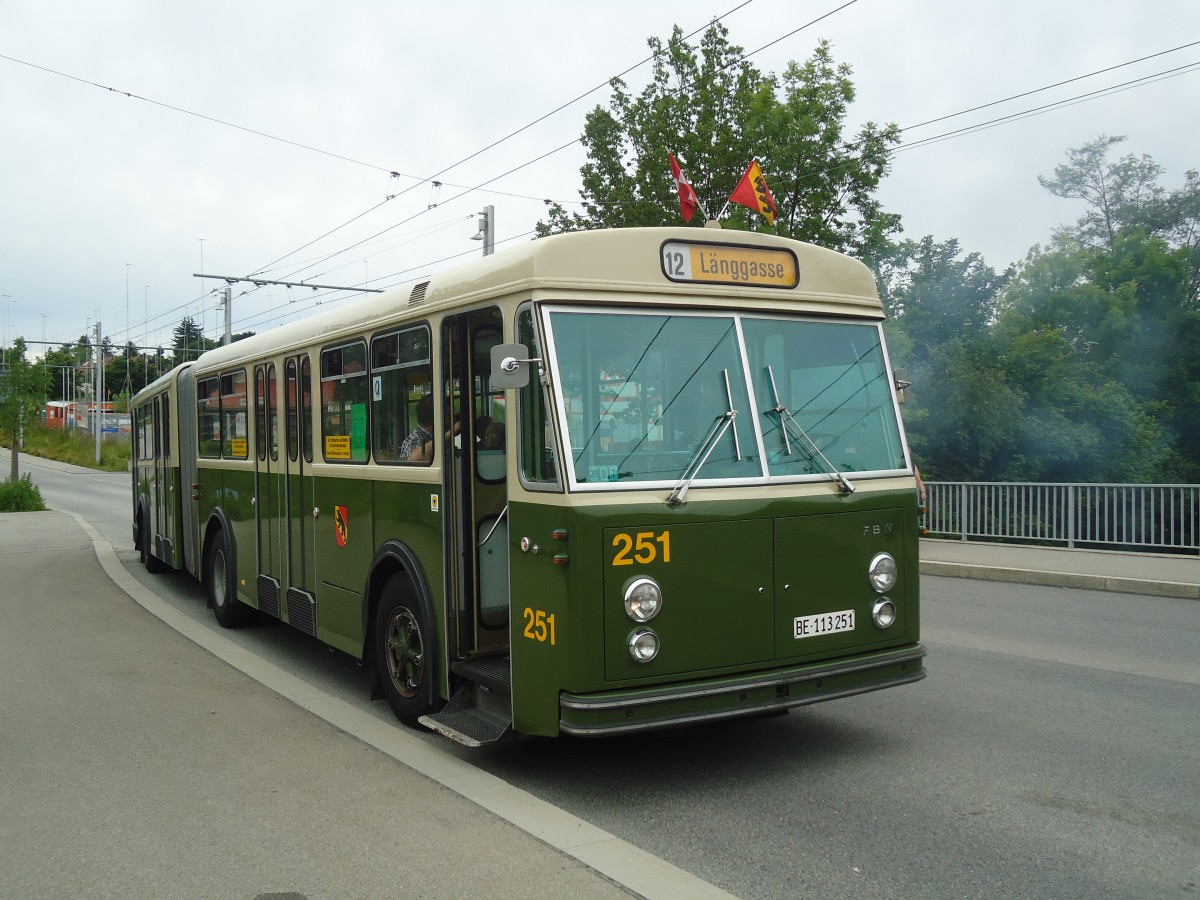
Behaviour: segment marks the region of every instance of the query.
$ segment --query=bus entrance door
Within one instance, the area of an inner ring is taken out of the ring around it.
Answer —
[[[312,437],[312,371],[309,356],[303,355],[285,360],[284,390],[286,454],[282,455],[285,486],[282,493],[282,527],[280,532],[283,578],[282,608],[277,614],[291,625],[312,636],[316,636],[316,602],[312,591],[314,564],[313,545],[315,506],[313,478],[310,469],[313,460]]]
[[[453,417],[455,435],[446,446],[443,489],[448,506],[446,524],[447,623],[452,674],[461,686],[441,713],[421,718],[422,723],[469,747],[495,741],[511,733],[511,682],[508,649],[509,596],[505,416],[504,393],[490,388],[490,348],[504,341],[500,311],[492,307],[445,318],[441,335],[446,415]]]
[[[168,393],[153,400],[154,446],[152,488],[153,528],[150,545],[154,555],[176,568],[181,565],[176,552],[176,512],[174,505],[178,498],[174,495],[175,485],[169,465],[170,447],[170,401]]]
[[[257,541],[257,563],[256,596],[260,610],[279,619],[282,574],[281,531],[283,524],[284,467],[280,459],[278,435],[278,412],[279,404],[276,365],[272,363],[255,369],[256,432],[255,469],[255,510]]]

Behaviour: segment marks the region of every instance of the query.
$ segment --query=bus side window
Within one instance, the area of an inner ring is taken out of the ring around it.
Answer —
[[[278,458],[279,440],[278,432],[279,428],[278,421],[276,371],[275,363],[270,363],[267,370],[267,396],[266,401],[268,412],[268,430],[270,459],[275,462]]]
[[[257,459],[265,462],[267,453],[267,425],[266,402],[266,380],[264,367],[260,366],[255,368],[255,448]]]
[[[219,380],[216,376],[200,380],[197,385],[197,421],[198,453],[201,458],[219,458],[221,449]]]
[[[323,457],[326,462],[365,462],[367,458],[367,403],[368,393],[365,343],[359,341],[323,350],[321,354],[321,388]]]
[[[222,454],[227,459],[244,459],[248,458],[247,407],[247,393],[246,374],[243,369],[221,375],[221,395],[220,399]]]
[[[158,421],[158,437],[155,447],[155,452],[158,458],[165,459],[169,456],[171,451],[170,438],[170,394],[162,394],[161,409],[157,417]]]
[[[298,420],[299,401],[297,378],[297,365],[294,359],[287,360],[285,373],[286,433],[289,461],[296,462],[298,458],[299,438],[299,430],[300,424]]]
[[[417,428],[416,409],[418,401],[432,394],[432,369],[430,355],[430,334],[427,326],[421,326],[378,336],[372,341],[371,394],[371,417],[373,433],[373,449],[376,462],[385,463],[410,462],[409,457],[401,451],[406,437]]]
[[[312,414],[313,410],[311,361],[307,355],[302,359],[301,368],[301,405],[302,419],[301,428],[303,457],[305,462],[309,463],[313,462],[313,435]]]
[[[555,483],[557,479],[555,456],[553,450],[553,431],[549,416],[545,389],[535,371],[531,376],[527,385],[518,391],[519,429],[518,449],[522,475],[527,482]],[[542,358],[542,352],[538,343],[531,310],[526,308],[519,311],[517,325],[517,341],[529,348],[531,358]]]

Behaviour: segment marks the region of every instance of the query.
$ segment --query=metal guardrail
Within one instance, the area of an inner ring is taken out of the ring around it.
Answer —
[[[924,523],[930,535],[963,539],[1004,540],[1097,548],[1184,551],[1200,552],[1200,485],[927,482],[927,510]]]

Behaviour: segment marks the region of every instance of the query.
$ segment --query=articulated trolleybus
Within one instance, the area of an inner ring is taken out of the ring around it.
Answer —
[[[761,714],[917,681],[925,675],[919,633],[916,490],[882,331],[883,312],[870,271],[856,260],[811,245],[754,233],[677,228],[597,231],[550,237],[205,353],[157,380],[135,397],[134,536],[146,567],[183,569],[202,580],[219,624],[232,628],[253,614],[281,620],[368,665],[396,715],[474,747],[515,734],[604,736]]]

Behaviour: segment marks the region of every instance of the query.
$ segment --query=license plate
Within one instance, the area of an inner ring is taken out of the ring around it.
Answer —
[[[799,639],[851,631],[855,630],[855,610],[848,610],[798,617],[794,618],[794,638]]]

